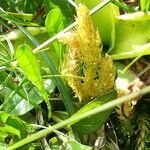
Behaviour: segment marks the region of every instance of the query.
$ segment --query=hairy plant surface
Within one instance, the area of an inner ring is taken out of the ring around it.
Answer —
[[[81,101],[88,101],[92,98],[102,95],[110,90],[114,87],[115,72],[114,70],[113,63],[110,56],[106,54],[106,55],[102,56],[102,44],[101,39],[92,22],[91,16],[90,16],[88,8],[84,5],[80,4],[78,9],[77,10],[77,15],[76,19],[77,25],[74,30],[71,31],[65,34],[60,40],[64,43],[68,45],[69,49],[64,59],[64,61],[62,65],[62,75],[64,75],[71,76],[66,78],[68,82],[68,83],[72,88]]]

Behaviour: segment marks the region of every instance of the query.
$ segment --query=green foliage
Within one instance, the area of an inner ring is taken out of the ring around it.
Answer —
[[[54,33],[56,33],[63,29],[64,24],[63,26],[63,20],[64,18],[62,13],[60,9],[58,8],[54,8],[56,9],[53,9],[49,12],[45,21],[45,25],[47,29],[48,33],[54,35]]]
[[[31,83],[27,83],[27,81],[24,81],[25,86],[23,85],[16,85],[18,84],[12,81],[16,79],[10,74],[8,74],[4,71],[1,71],[0,81],[1,87],[2,85],[1,92],[1,100],[5,101],[1,104],[1,109],[3,109],[7,112],[12,113],[16,115],[22,115],[33,109],[34,107],[38,108],[38,106],[43,100],[38,91]],[[51,94],[55,88],[55,86],[52,80],[50,79],[48,79],[44,81],[45,86],[49,93]]]
[[[25,21],[15,17],[9,14],[4,10],[2,10],[4,9],[0,7],[0,17],[4,18],[4,19],[12,22],[17,24],[18,26],[18,24],[21,25],[26,25],[26,26],[31,25],[37,25],[33,23],[33,24],[31,22],[31,24]]]
[[[76,128],[81,135],[84,134],[88,134],[93,132],[97,130],[102,127],[102,126],[106,121],[113,110],[114,109],[109,109],[109,110],[102,112],[99,113],[91,117],[86,118],[82,120],[75,124]],[[117,91],[111,91],[113,92],[109,92],[109,93],[94,100],[85,105],[78,111],[72,116],[72,118],[78,116],[80,116],[82,113],[87,112],[92,109],[97,108],[110,101],[116,98],[117,97],[116,92]]]
[[[71,6],[70,3],[69,3],[65,0],[61,0],[61,4],[59,1],[55,0],[50,0],[52,1],[46,0],[44,0],[44,2],[47,13],[50,13],[48,12],[52,9],[59,8],[62,12],[64,17],[65,16],[67,20],[67,22],[72,22],[72,21],[74,18],[75,11],[74,7]]]
[[[70,150],[76,150],[74,149],[83,150],[92,150],[92,147],[84,145],[78,142],[72,138],[64,134],[61,134],[63,133],[57,131],[56,133],[58,137],[56,139],[56,137],[50,140],[50,144],[52,149],[56,149],[53,147],[56,146],[54,147],[58,146],[58,149],[67,149],[69,147]],[[62,143],[60,146],[61,141]]]
[[[32,4],[30,0],[23,0],[15,1],[17,0],[12,0],[4,1],[6,0],[1,0],[1,7],[8,11],[16,12],[15,6],[20,7],[18,8],[24,12],[33,13],[38,9],[38,5],[39,7],[42,3],[42,0],[33,1]]]
[[[142,11],[146,12],[150,11],[150,1],[148,0],[140,0],[140,4],[141,8]]]
[[[14,116],[3,111],[0,111],[0,123],[1,121],[0,130],[0,143],[4,142],[5,137],[6,138],[9,138],[10,136],[11,142],[12,143],[16,142],[26,137],[27,135],[26,127],[23,121],[17,117]]]
[[[0,149],[4,150],[23,149],[35,150],[36,149],[50,149],[54,150],[59,149],[83,150],[100,149],[112,150],[123,149],[144,149],[148,150],[150,146],[150,130],[149,126],[150,122],[149,116],[150,112],[149,95],[141,96],[150,92],[149,80],[147,79],[149,75],[150,35],[150,0],[140,0],[139,3],[130,3],[130,6],[122,1],[114,0],[72,0],[43,0],[38,0],[34,1],[26,0],[1,0],[0,15]],[[83,11],[78,12],[79,8],[77,8],[80,2],[84,3],[88,8],[92,9],[89,15]],[[69,81],[73,81],[79,92],[82,91],[79,95],[72,89]],[[64,36],[64,43],[69,45],[69,49],[57,40]],[[77,18],[74,6],[70,3],[76,3]],[[89,19],[91,14],[95,26],[92,26],[92,20]],[[80,101],[80,96],[85,98],[84,102]],[[136,62],[142,56],[142,61]],[[66,61],[69,66],[65,69]],[[131,111],[132,115],[125,115]],[[68,32],[66,38],[63,34]],[[106,50],[111,56],[105,54]],[[62,68],[62,60],[65,62]],[[115,83],[115,74],[117,74]],[[108,75],[112,74],[112,78]],[[96,90],[96,94],[92,93]],[[132,71],[130,68],[132,64]],[[48,112],[46,108],[48,105]],[[118,97],[122,98],[116,99]]]
[[[16,54],[16,58],[18,63],[20,67],[26,75],[31,82],[38,88],[42,95],[46,103],[48,108],[48,113],[49,111],[48,115],[50,119],[51,113],[51,109],[50,102],[48,100],[48,95],[44,87],[44,86],[41,75],[40,70],[40,68],[37,60],[34,54],[33,53],[31,48],[26,44],[22,45],[17,48]]]
[[[55,8],[51,10],[47,15],[45,22],[45,26],[47,30],[47,31],[51,37],[63,29],[66,25],[66,19],[63,15],[60,9],[61,8]],[[57,41],[54,41],[53,44],[54,48],[56,52],[57,58],[59,58],[59,63],[57,64],[61,63],[63,54],[63,50],[64,52],[65,50],[62,44]]]
[[[124,59],[131,58],[144,55],[149,55],[150,53],[150,41],[149,43],[150,36],[150,32],[149,34],[150,28],[149,24],[150,22],[150,13],[144,14],[146,13],[141,12],[138,12],[130,14],[125,14],[117,17],[116,19],[115,28],[116,28],[115,33],[116,36],[115,43],[114,47],[110,50],[109,54],[111,55],[113,59]]]
[[[2,85],[7,87],[11,89],[11,90],[15,90],[17,87],[17,85],[16,84],[12,82],[11,78],[9,77],[9,73],[8,75],[5,71],[1,71],[0,82]],[[20,88],[17,92],[17,94],[23,98],[26,98],[24,91],[21,89]]]
[[[3,109],[7,112],[17,115],[23,115],[30,111],[34,108],[38,108],[38,106],[41,102],[42,104],[43,99],[38,92],[38,91],[35,87],[29,90],[27,90],[28,94],[24,95],[26,96],[26,99],[23,98],[16,94],[6,103],[5,101],[2,106],[3,106]],[[5,96],[9,96],[10,95],[12,91],[11,92],[8,88],[7,90],[6,89],[7,93]]]

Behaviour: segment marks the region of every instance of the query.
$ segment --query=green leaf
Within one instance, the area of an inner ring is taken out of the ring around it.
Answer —
[[[0,148],[1,150],[5,150],[7,147],[7,145],[5,144],[0,143]]]
[[[7,14],[15,17],[23,20],[32,21],[34,15],[33,14],[25,13],[19,13],[7,12]]]
[[[69,116],[67,112],[63,111],[54,111],[52,114],[52,119],[57,122],[60,122],[64,120],[69,118]]]
[[[0,111],[0,121],[4,123],[7,121],[8,117],[10,117],[10,114],[7,113],[3,111]]]
[[[1,130],[0,131],[0,144],[5,142],[5,138],[9,135],[7,133]],[[1,127],[0,126],[0,128],[1,128]],[[0,146],[0,148],[1,148],[1,147]]]
[[[100,128],[102,127],[102,126],[108,118],[111,113],[113,109],[108,109],[110,110],[104,111],[102,112],[92,116],[93,117],[89,117],[84,119],[80,121],[73,126],[75,126],[77,131],[81,134],[88,134],[95,131]],[[117,96],[116,91],[111,91],[113,92],[110,92],[103,96],[99,97],[99,98],[92,101],[87,104],[83,107],[76,113],[71,117],[81,116],[79,115],[83,113],[84,113],[92,109],[99,107],[104,104],[116,98]]]
[[[67,147],[66,148],[69,146],[71,149],[69,150],[92,150],[92,147],[81,144],[74,141],[68,140],[66,143]]]
[[[0,137],[7,136],[13,136],[13,141],[19,141],[17,140],[22,139],[26,137],[27,135],[26,131],[26,127],[23,121],[17,117],[14,116],[3,111],[0,111],[0,122],[4,123],[1,125],[0,126],[0,133],[1,131]]]
[[[140,0],[140,4],[141,8],[142,11],[146,12],[150,11],[150,0]]]
[[[5,100],[3,104],[2,105],[3,110],[4,110],[9,113],[11,113],[17,115],[22,115],[26,113],[34,108],[35,108],[39,109],[38,105],[43,101],[43,99],[40,95],[36,87],[32,87],[34,86],[29,82],[25,82],[24,90],[22,89],[23,87],[18,85],[13,82],[12,81],[11,76],[5,72],[1,72],[0,81],[1,86],[2,84],[2,88],[0,92],[1,98],[1,99]],[[54,91],[55,87],[55,86],[54,82],[50,79],[48,79],[44,81],[44,83],[45,87],[48,93],[50,94]],[[12,97],[11,95],[11,98],[9,98],[10,100],[6,102],[6,99],[13,93],[14,93]],[[16,90],[17,89],[19,90]]]
[[[33,53],[31,48],[26,44],[23,44],[21,45],[17,48],[16,55],[17,60],[20,67],[26,75],[31,82],[38,88],[42,95],[45,100],[46,103],[48,108],[49,113],[48,114],[49,118],[51,115],[51,108],[50,104],[48,100],[48,95],[44,87],[43,81],[41,76],[40,69],[38,62],[34,54]]]
[[[12,76],[8,76],[10,75],[5,72],[6,71],[1,71],[0,80],[0,84],[2,84],[2,85],[7,87],[11,89],[12,90],[14,90],[18,87],[17,84],[13,83],[11,77]],[[27,99],[26,98],[26,96],[23,90],[20,88],[21,89],[17,90],[17,94],[23,98]]]
[[[56,9],[52,9],[48,14],[45,21],[45,25],[48,32],[49,33],[54,33],[58,31],[60,27],[63,17],[63,15],[60,9],[58,8],[54,8]]]
[[[56,34],[63,29],[64,29],[64,28],[66,24],[66,19],[63,15],[62,10],[61,12],[60,8],[57,7],[57,8],[52,9],[48,14],[45,21],[45,26],[50,36],[50,37]],[[59,41],[55,41],[52,43],[56,52],[57,58],[59,59],[59,63],[60,63],[63,55],[63,51],[64,51],[62,43],[57,42]]]
[[[67,22],[68,22],[72,21],[74,17],[75,11],[74,7],[72,7],[72,5],[65,0],[61,0],[61,4],[60,1],[56,0],[50,0],[52,1],[46,0],[44,0],[44,4],[47,12],[48,12],[52,9],[58,8],[62,11],[64,16],[67,18]]]
[[[0,127],[0,131],[1,131],[7,134],[8,135],[13,136],[17,136],[19,139],[21,137],[20,134],[19,130],[16,129],[10,126],[7,125],[3,127]]]
[[[14,116],[13,116],[9,118],[8,118],[6,122],[7,125],[12,127],[18,130],[20,134],[20,139],[22,139],[26,137],[27,135],[26,128],[24,124],[21,119],[18,118]]]
[[[68,134],[63,134],[63,133],[59,131],[55,131],[55,132],[58,137],[59,138],[55,137],[51,138],[50,141],[51,148],[54,149],[54,145],[55,147],[57,146],[58,148],[58,146],[62,148],[60,149],[68,149],[69,146],[69,150],[92,150],[92,147],[84,145],[78,142],[74,139],[72,138],[73,134],[72,136],[73,133],[72,132],[68,132]],[[61,138],[61,142],[60,140]]]
[[[77,141],[74,140],[69,138],[69,137],[66,136],[65,138],[65,136],[58,133],[57,132],[58,137],[63,141],[63,149],[67,149],[69,147],[70,150],[92,150],[92,147],[88,146],[82,144],[77,142]]]
[[[115,32],[116,36],[115,43],[114,47],[111,49],[109,53],[114,60],[119,59],[123,59],[132,58],[137,56],[148,55],[150,54],[150,12],[146,13],[141,12],[137,12],[135,13],[122,15],[117,17],[116,20],[115,28],[116,28]]]
[[[25,39],[26,37],[23,32],[19,29],[13,29],[13,31],[7,33],[2,35],[0,35],[0,41],[6,41],[6,37],[12,41],[18,40],[17,43],[19,40],[20,39],[27,40]],[[34,36],[35,36],[39,35],[44,37],[45,36],[47,35],[43,35],[47,32],[45,27],[27,27],[26,30],[32,34]]]
[[[117,78],[119,78],[119,80],[123,80],[129,83],[133,81],[136,77],[136,75],[130,70],[128,70],[124,72],[122,72],[125,68],[126,66],[119,62],[114,62],[114,65],[117,71]]]
[[[63,81],[60,77],[55,77],[54,80],[63,98],[63,101],[66,108],[69,114],[73,114],[75,111],[74,107],[69,94],[68,93],[69,90],[68,89],[65,85]],[[59,73],[56,66],[54,66],[54,59],[53,61],[54,57],[52,60],[52,56],[47,54],[46,52],[42,52],[40,53],[42,57],[43,57],[46,62],[47,66],[52,73],[54,75],[58,75]],[[19,29],[23,30],[22,31],[31,41],[34,45],[34,46],[38,46],[40,45],[36,38],[34,37],[24,28],[23,27]],[[35,39],[33,40],[30,39]],[[26,33],[25,31],[26,30]]]
[[[11,101],[7,102],[4,108],[5,111],[18,116],[23,115],[34,108],[39,108],[37,107],[43,100],[44,99],[40,96],[36,87],[32,88],[30,91],[26,91],[28,92],[28,97],[30,98],[26,99],[26,100],[21,97],[17,94],[15,94],[13,98],[12,97]],[[9,89],[8,91],[7,89],[8,94],[10,93]]]

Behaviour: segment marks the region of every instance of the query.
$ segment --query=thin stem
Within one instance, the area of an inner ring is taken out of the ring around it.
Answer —
[[[5,108],[6,104],[11,100],[20,88],[24,82],[26,78],[25,75],[23,78],[16,89],[10,93],[11,94],[7,97],[2,105],[0,105],[0,110],[4,108]]]
[[[150,64],[142,70],[137,76],[138,77],[139,77],[144,74],[144,73],[150,69]]]
[[[72,0],[67,0],[71,5],[77,9],[78,7],[78,5]]]
[[[136,12],[136,11],[133,7],[127,6],[127,5],[115,0],[112,0],[112,3],[117,6],[121,9],[126,11],[127,12]]]
[[[16,13],[11,12],[7,12],[7,14],[15,17],[22,18],[26,20],[31,21],[33,19],[34,15],[33,14],[29,14],[20,12]]]
[[[138,59],[142,57],[142,55],[137,56],[134,60],[133,58],[133,62],[132,60],[130,64],[129,62],[129,65],[126,65],[128,66],[124,68],[121,73],[123,74],[135,63]]]
[[[70,117],[70,118],[63,121],[59,123],[58,123],[50,128],[46,129],[44,129],[22,140],[7,148],[7,150],[12,150],[20,147],[31,142],[40,138],[47,135],[48,134],[63,127],[72,123],[78,122],[79,121],[85,118],[96,114],[109,109],[114,108],[114,107],[123,103],[127,101],[131,101],[132,100],[136,97],[146,94],[150,92],[150,86],[148,86],[142,89],[142,90],[138,92],[134,92],[128,95],[129,96],[124,96],[122,97],[107,103],[97,108],[95,108],[87,112],[85,112],[79,115],[74,117]]]
[[[1,41],[1,38],[0,41],[0,45],[2,46],[9,58],[11,58],[11,56],[7,48]],[[2,56],[7,58],[4,54],[0,52],[1,55],[4,55]]]
[[[11,63],[12,61],[13,63],[15,59],[11,60],[10,60],[3,62],[5,63],[0,64],[0,66],[3,66]]]
[[[41,77],[45,78],[56,77],[69,77],[73,78],[84,79],[85,77],[76,76],[68,75],[44,75]]]

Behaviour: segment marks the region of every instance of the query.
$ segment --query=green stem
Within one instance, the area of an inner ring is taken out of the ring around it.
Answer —
[[[8,65],[16,59],[13,59],[11,60],[6,61],[1,64],[0,65],[1,66],[6,66],[8,63]]]
[[[129,64],[126,68],[125,66],[125,70],[124,68],[121,73],[123,74],[135,63],[138,59],[142,57],[142,55],[137,56],[132,62],[131,60],[131,64],[130,62]]]
[[[68,75],[64,75],[58,74],[60,75],[44,75],[41,77],[46,78],[51,78],[55,77],[53,78],[58,77],[63,78],[64,77],[68,77],[80,79],[84,79],[85,77],[78,76]]]
[[[136,12],[136,10],[132,7],[127,6],[127,5],[115,0],[112,0],[112,3],[119,7],[121,9],[125,10],[127,12]]]
[[[150,64],[142,70],[138,75],[137,73],[137,77],[139,77],[149,70],[150,68]]]
[[[13,16],[17,18],[24,19],[30,21],[33,19],[34,15],[33,14],[21,13],[23,12],[19,13],[7,12],[7,14]]]
[[[7,148],[7,150],[12,150],[20,147],[33,141],[45,136],[50,133],[63,127],[74,122],[76,122],[80,121],[80,120],[85,118],[107,110],[115,107],[116,106],[121,104],[127,101],[131,101],[132,100],[136,97],[146,94],[150,92],[150,86],[148,86],[142,89],[142,90],[138,92],[134,92],[128,95],[129,96],[124,96],[122,97],[107,103],[97,108],[95,108],[87,112],[83,112],[85,113],[79,115],[79,116],[70,117],[70,118],[63,121],[59,123],[58,123],[50,128],[44,129],[22,140]]]

